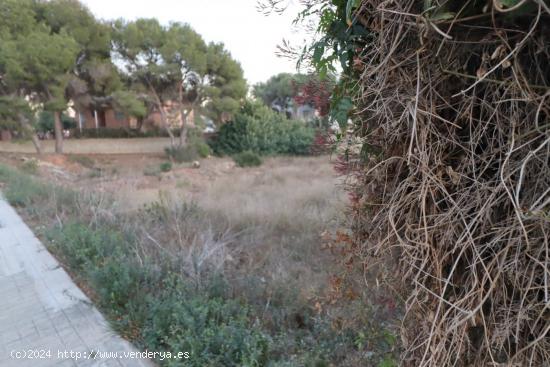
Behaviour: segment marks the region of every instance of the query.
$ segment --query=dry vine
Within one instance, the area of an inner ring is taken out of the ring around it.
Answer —
[[[518,14],[508,12],[499,1],[487,2],[477,14],[465,13],[479,2],[444,2],[454,17],[430,17],[421,0],[364,0],[355,16],[373,35],[371,42],[363,48],[353,64],[359,74],[355,136],[360,136],[363,149],[370,152],[367,160],[358,155],[348,161],[354,179],[350,188],[355,199],[355,229],[361,258],[397,252],[400,273],[408,286],[403,338],[405,349],[402,363],[413,366],[507,365],[516,366],[550,366],[550,13],[544,0],[521,2],[529,10]]]

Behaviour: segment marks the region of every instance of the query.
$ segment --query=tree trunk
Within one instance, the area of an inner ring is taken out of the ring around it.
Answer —
[[[175,139],[174,135],[171,130],[168,124],[167,119],[166,113],[163,106],[162,107],[160,104],[159,109],[161,116],[161,121],[167,132],[170,138],[171,142],[171,147],[174,147],[175,145]]]
[[[188,125],[187,121],[188,117],[193,109],[193,107],[187,111],[183,108],[182,107],[180,111],[182,122],[182,124],[180,129],[179,144],[181,148],[187,144],[187,139]]]
[[[175,138],[168,124],[167,119],[166,112],[164,108],[163,104],[159,96],[156,91],[151,84],[150,82],[149,84],[150,90],[152,93],[155,99],[156,105],[161,115],[161,121],[169,136],[171,140],[171,147],[175,147]]]
[[[21,115],[19,117],[20,123],[24,130],[28,133],[29,133],[33,144],[36,150],[38,155],[41,155],[42,153],[41,145],[36,133],[25,116]]]
[[[144,118],[142,117],[137,119],[137,124],[136,128],[138,132],[141,132],[142,130],[143,125],[144,121]]]
[[[55,152],[59,154],[63,154],[63,128],[61,118],[61,112],[59,111],[55,111],[54,114],[54,121],[55,143]]]

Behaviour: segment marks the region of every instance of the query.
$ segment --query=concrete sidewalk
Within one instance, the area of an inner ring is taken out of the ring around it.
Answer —
[[[152,366],[152,362],[132,358],[128,353],[137,351],[134,347],[111,330],[103,317],[71,279],[14,210],[0,195],[0,367],[21,366]],[[109,359],[102,353],[112,352]]]

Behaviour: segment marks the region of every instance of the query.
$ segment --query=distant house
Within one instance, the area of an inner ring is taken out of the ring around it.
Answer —
[[[111,108],[100,110],[82,109],[74,111],[74,116],[78,129],[108,128],[129,128],[137,126],[137,119],[126,115]]]
[[[10,130],[1,130],[0,133],[0,141],[10,141],[12,138],[12,134]]]
[[[71,115],[76,121],[78,129],[95,129],[106,128],[110,129],[129,128],[140,128],[146,130],[154,129],[163,127],[161,115],[160,111],[153,111],[147,116],[140,121],[135,116],[130,116],[111,107],[107,107],[99,110],[88,108],[73,108]],[[180,127],[182,123],[181,112],[176,103],[166,102],[165,109],[167,116],[167,122],[170,127],[175,129]],[[189,125],[193,125],[193,112],[187,117]]]

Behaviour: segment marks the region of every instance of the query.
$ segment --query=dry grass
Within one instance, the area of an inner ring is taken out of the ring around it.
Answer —
[[[357,135],[360,144],[374,152],[367,161],[357,157],[348,163],[356,214],[357,256],[391,254],[400,260],[399,272],[408,298],[403,337],[405,344],[404,364],[414,366],[496,365],[541,366],[550,364],[549,281],[549,257],[550,149],[549,126],[550,45],[548,37],[550,11],[544,1],[532,1],[524,14],[503,12],[498,2],[446,2],[433,4],[435,9],[423,11],[424,2],[413,0],[394,1],[364,0],[357,17],[373,37],[354,61],[358,70]],[[452,19],[430,19],[431,15],[453,9]]]
[[[242,170],[242,174],[226,177],[212,182],[197,198],[198,205],[206,211],[223,215],[231,226],[238,229],[247,238],[245,251],[249,254],[249,266],[261,272],[272,281],[282,283],[289,282],[295,284],[301,289],[318,289],[326,284],[326,272],[321,270],[321,264],[326,264],[325,254],[321,250],[321,235],[323,231],[333,230],[342,224],[344,203],[343,193],[338,187],[334,171],[327,157],[320,158],[282,158],[268,159],[262,168]]]

